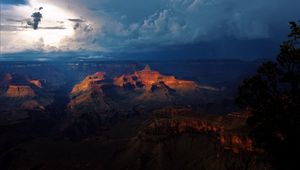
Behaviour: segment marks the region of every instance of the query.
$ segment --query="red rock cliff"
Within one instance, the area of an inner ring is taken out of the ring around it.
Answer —
[[[157,71],[154,71],[150,69],[149,65],[146,65],[146,66],[143,70],[134,72],[133,74],[125,75],[119,76],[121,77],[114,78],[114,85],[121,87],[123,87],[129,84],[130,85],[135,88],[143,88],[147,90],[149,92],[154,84],[163,83],[169,87],[170,88],[176,90],[195,90],[199,87],[198,86],[195,82],[191,81],[181,80],[176,79],[174,76],[166,76],[161,74]]]
[[[86,91],[91,89],[92,88],[98,88],[98,90],[101,86],[101,83],[100,83],[105,77],[105,73],[103,72],[96,72],[95,74],[87,76],[83,81],[73,87],[71,94],[74,95],[78,94],[78,93]]]
[[[5,94],[5,96],[10,97],[34,97],[35,95],[35,94],[31,87],[26,85],[9,85],[9,87]]]
[[[103,83],[103,80],[105,80],[105,73],[101,72],[97,72],[97,73],[87,76],[83,81],[73,87],[71,94],[72,98],[68,105],[69,110],[73,112],[75,116],[76,114],[79,115],[82,113],[87,112],[105,113],[109,112],[109,107],[104,100],[105,95],[101,87],[102,87]]]
[[[217,116],[205,115],[199,116],[189,109],[183,108],[165,108],[154,113],[154,118],[146,130],[147,133],[160,133],[165,134],[172,133],[179,134],[191,132],[209,134],[215,137],[220,143],[224,149],[233,151],[234,153],[238,153],[242,151],[256,151],[253,147],[253,141],[247,136],[247,132],[237,130],[244,127],[245,125],[246,116],[239,116],[245,114],[241,113],[235,113],[229,114],[225,116]],[[234,116],[239,115],[238,118]]]

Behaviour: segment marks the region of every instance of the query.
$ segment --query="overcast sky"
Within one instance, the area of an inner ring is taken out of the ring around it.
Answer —
[[[1,0],[1,54],[7,54],[24,53],[33,51],[47,54],[75,52],[84,53],[91,57],[103,57],[107,54],[118,57],[127,56],[157,58],[232,58],[249,59],[271,57],[275,57],[280,43],[286,36],[288,32],[288,22],[300,20],[300,0],[180,0]],[[32,17],[35,12],[42,13],[42,18]],[[32,25],[36,24],[36,28]]]

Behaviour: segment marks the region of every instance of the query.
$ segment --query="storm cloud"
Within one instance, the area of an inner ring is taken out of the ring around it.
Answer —
[[[39,12],[35,12],[30,16],[34,19],[33,20],[32,22],[28,22],[28,25],[32,25],[33,29],[36,29],[34,30],[38,29],[38,26],[41,21],[42,17],[42,14]]]
[[[68,19],[69,21],[76,22],[84,22],[84,20],[82,19]]]
[[[209,43],[211,51],[206,51],[203,47],[203,53],[212,53],[217,50],[213,46],[223,49],[225,54],[227,47],[234,48],[232,44],[241,44],[246,46],[240,49],[255,50],[257,47],[257,53],[250,54],[259,56],[266,45],[257,46],[257,44],[271,43],[277,46],[287,35],[289,21],[296,21],[300,19],[300,0],[254,0],[250,1],[246,0],[154,0],[150,1],[130,0],[104,0],[94,1],[76,0],[72,1],[50,0],[28,0],[29,5],[35,2],[47,3],[71,11],[76,14],[73,18],[66,17],[64,22],[71,22],[72,28],[75,31],[74,36],[63,38],[65,43],[58,48],[66,51],[65,46],[74,50],[79,46],[87,50],[92,49],[102,50],[112,52],[131,52],[158,51],[163,48],[170,49],[191,46],[200,45],[204,47]],[[241,56],[243,51],[238,52],[238,48],[236,54]],[[275,51],[275,49],[270,49],[270,51]]]
[[[130,0],[126,1],[118,0],[109,0],[92,1],[88,3],[82,0],[77,0],[69,4],[56,0],[52,1],[62,6],[66,6],[80,12],[80,16],[96,25],[101,22],[100,28],[95,33],[99,40],[99,45],[111,50],[128,51],[133,50],[147,49],[151,50],[165,46],[184,44],[189,44],[218,41],[221,41],[225,39],[250,40],[268,39],[272,41],[280,41],[285,37],[288,30],[288,21],[300,20],[300,15],[299,11],[300,1],[296,0],[264,0],[266,1],[256,0],[251,1],[245,0],[157,0],[142,2],[139,0]]]

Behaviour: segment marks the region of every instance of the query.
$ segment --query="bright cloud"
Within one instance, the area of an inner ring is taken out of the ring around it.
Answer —
[[[74,51],[85,48],[85,40],[89,35],[89,33],[92,29],[92,25],[88,21],[84,21],[79,18],[78,14],[66,7],[44,0],[29,0],[27,5],[2,5],[1,8],[1,30],[1,52],[5,53],[8,52],[17,52],[29,50],[36,51]],[[29,24],[32,20],[31,15],[35,12],[39,11],[39,7],[43,7],[40,11],[42,14],[41,22],[36,30]],[[78,43],[81,38],[84,42]]]

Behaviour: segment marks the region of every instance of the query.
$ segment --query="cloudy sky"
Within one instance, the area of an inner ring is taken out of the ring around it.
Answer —
[[[113,57],[154,58],[231,58],[250,59],[274,57],[278,51],[278,47],[281,41],[285,39],[288,32],[288,22],[300,20],[300,0],[173,0],[1,0],[1,56],[17,54],[36,53],[48,55],[62,53],[75,55],[79,54],[91,58],[105,58],[105,56]]]

